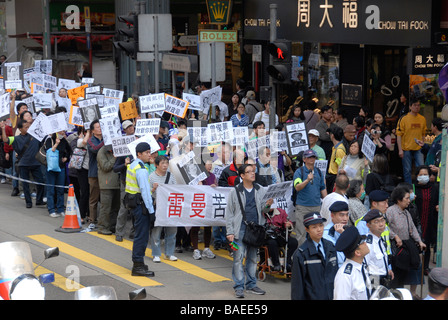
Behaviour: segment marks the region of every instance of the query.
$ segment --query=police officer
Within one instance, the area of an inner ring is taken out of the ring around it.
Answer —
[[[428,276],[428,292],[429,290],[427,297],[423,300],[448,300],[448,268],[443,268],[439,267],[432,269]]]
[[[386,227],[386,223],[385,216],[377,209],[372,209],[366,213],[363,219],[367,224],[369,231],[367,234],[366,242],[370,252],[365,258],[369,271],[369,273],[373,279],[373,286],[382,285],[390,289],[390,281],[393,280],[394,275],[390,264],[388,258],[386,241],[382,235]]]
[[[336,250],[344,252],[346,259],[345,261],[339,269],[335,277],[334,288],[334,300],[366,300],[370,299],[371,291],[371,285],[369,275],[363,262],[365,256],[369,253],[369,249],[366,243],[365,244],[366,236],[364,235],[360,235],[356,227],[350,226],[343,232],[337,241],[335,246]]]
[[[291,297],[292,300],[333,300],[334,280],[338,267],[336,253],[333,243],[323,238],[324,223],[327,220],[321,216],[319,212],[312,212],[305,215],[303,223],[307,232],[305,241],[294,253],[292,260]]]
[[[134,226],[135,232],[132,251],[132,262],[133,260],[132,276],[143,276],[150,277],[154,276],[154,272],[148,270],[148,268],[144,263],[145,253],[149,239],[150,226],[155,222],[155,213],[151,195],[149,179],[149,172],[145,165],[150,160],[151,154],[150,145],[144,141],[136,145],[136,154],[137,158],[128,166],[126,173],[126,178],[125,197],[127,206],[131,209],[134,217]]]
[[[388,204],[390,194],[388,192],[380,190],[375,190],[369,193],[370,209],[378,209],[382,213],[385,218],[386,216],[386,211],[389,205]],[[385,229],[381,235],[386,243],[387,252],[390,256],[391,253],[390,230],[387,219],[386,220],[386,224]],[[359,218],[359,219],[355,221],[355,225],[358,229],[359,233],[362,235],[366,235],[369,230],[367,226],[363,216]]]
[[[335,201],[329,208],[331,220],[328,224],[326,224],[324,229],[323,238],[330,241],[335,245],[340,236],[344,232],[344,228],[346,228],[349,220],[349,212],[348,203],[344,201]],[[338,266],[340,267],[345,260],[344,252],[337,252]]]

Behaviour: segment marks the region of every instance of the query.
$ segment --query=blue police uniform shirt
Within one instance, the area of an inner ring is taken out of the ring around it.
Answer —
[[[330,241],[336,246],[336,243],[339,238],[341,234],[335,231],[334,228],[334,223],[330,220],[324,228],[323,237],[323,238]],[[345,256],[343,252],[337,251],[336,250],[338,262],[338,267],[341,267],[345,260]]]

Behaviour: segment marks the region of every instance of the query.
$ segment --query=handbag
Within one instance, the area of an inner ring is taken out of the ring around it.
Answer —
[[[84,161],[85,157],[87,153],[87,150],[83,148],[74,148],[72,155],[69,162],[68,167],[70,169],[78,169],[78,170],[82,169],[82,165]]]
[[[51,148],[46,151],[47,167],[47,171],[60,172],[61,172],[61,169],[59,165],[59,150],[55,150],[54,152]]]
[[[48,138],[47,138],[39,149],[40,150],[36,153],[35,158],[38,162],[45,166],[47,166],[47,154],[45,148],[45,144]],[[52,148],[54,144],[52,139],[51,138],[52,144]]]
[[[235,189],[243,216],[243,221],[246,225],[246,229],[242,240],[244,244],[248,246],[257,247],[261,247],[265,243],[266,235],[266,230],[265,226],[260,225],[252,221],[246,221],[246,217],[244,208],[238,191],[235,186]]]
[[[398,247],[395,240],[391,240],[391,253],[393,262],[396,267],[403,270],[418,269],[420,262],[420,250],[417,245],[415,241],[411,238],[402,241],[402,246]],[[408,230],[410,234],[409,220],[407,216],[406,217],[408,225]]]

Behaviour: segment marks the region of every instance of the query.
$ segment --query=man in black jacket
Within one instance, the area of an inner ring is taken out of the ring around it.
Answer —
[[[326,219],[321,216],[319,212],[312,212],[305,215],[303,222],[307,235],[306,240],[295,252],[292,259],[291,300],[333,300],[334,279],[338,269],[336,250],[333,244],[329,241],[322,238]]]

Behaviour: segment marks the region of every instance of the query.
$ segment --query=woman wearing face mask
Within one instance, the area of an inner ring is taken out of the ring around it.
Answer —
[[[366,206],[363,203],[366,195],[363,184],[362,180],[355,179],[350,181],[350,185],[346,193],[348,198],[349,214],[349,220],[348,225],[354,225],[355,221],[366,214],[368,210]]]
[[[415,202],[419,213],[421,224],[421,236],[428,249],[434,244],[434,251],[437,238],[438,208],[439,200],[439,188],[438,184],[430,181],[430,171],[429,167],[424,165],[425,166],[419,166],[416,170],[416,177],[415,190],[416,198]],[[424,266],[425,274],[429,273],[430,250],[427,250],[424,259]]]

